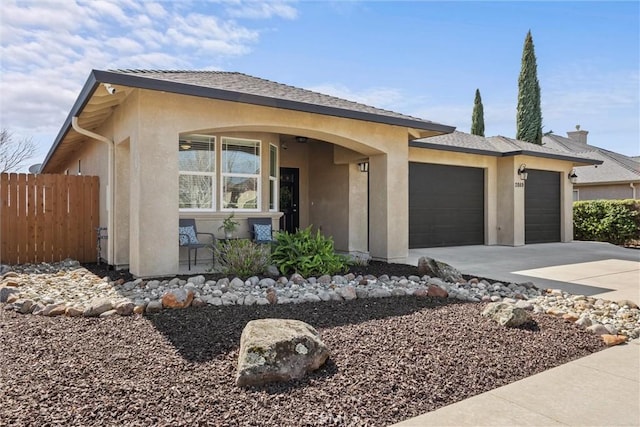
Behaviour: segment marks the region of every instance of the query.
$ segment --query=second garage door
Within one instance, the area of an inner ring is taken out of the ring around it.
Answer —
[[[560,206],[560,172],[536,170],[529,170],[527,180],[525,186],[525,244],[535,243],[560,242],[560,221],[561,217]]]
[[[484,245],[484,169],[476,168],[417,163],[410,162],[409,167],[409,248],[469,245]]]

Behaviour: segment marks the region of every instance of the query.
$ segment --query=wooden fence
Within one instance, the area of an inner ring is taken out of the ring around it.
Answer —
[[[92,176],[73,176],[46,174],[42,175],[2,173],[0,179],[0,262],[6,264],[14,264],[48,262],[56,262],[69,258],[75,259],[81,262],[91,262],[96,260],[96,228],[99,224],[99,178]]]

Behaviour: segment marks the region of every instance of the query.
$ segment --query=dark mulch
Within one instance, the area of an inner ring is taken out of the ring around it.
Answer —
[[[373,300],[257,307],[232,306],[167,310],[143,317],[112,317],[105,319],[69,318],[48,318],[0,310],[0,425],[145,425],[244,425],[248,426],[387,425],[444,406],[559,365],[604,348],[599,338],[559,319],[536,314],[534,322],[521,329],[506,329],[480,316],[482,304],[453,303],[443,300],[398,297]],[[301,381],[242,390],[233,384],[241,330],[249,320],[272,317],[301,319],[317,327],[332,353],[326,365]]]

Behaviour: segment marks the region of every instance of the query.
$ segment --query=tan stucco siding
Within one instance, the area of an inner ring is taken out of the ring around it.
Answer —
[[[111,263],[117,266],[129,265],[129,253],[130,249],[129,245],[130,219],[130,185],[131,181],[130,158],[130,141],[127,137],[126,139],[115,144],[115,189],[113,209],[115,226],[109,238],[112,239],[115,246],[114,259]]]
[[[386,259],[399,259],[406,256],[407,211],[396,212],[395,206],[406,206],[406,128],[287,110],[135,89],[125,102],[115,109],[111,134],[116,143],[116,203],[119,212],[115,217],[116,225],[113,233],[117,255],[114,260],[119,264],[128,264],[133,274],[140,276],[172,274],[178,270],[179,252],[176,233],[179,216],[187,216],[197,218],[199,230],[218,233],[219,221],[229,213],[220,211],[220,195],[216,191],[216,212],[182,214],[178,210],[178,136],[184,133],[203,133],[215,136],[219,148],[221,135],[243,137],[262,140],[261,203],[259,212],[236,214],[239,219],[260,215],[273,216],[274,222],[280,214],[268,212],[268,144],[279,146],[279,134],[301,135],[321,140],[322,162],[317,164],[318,158],[309,155],[310,147],[298,143],[287,151],[280,150],[280,166],[300,167],[300,226],[312,223],[312,196],[322,201],[327,201],[331,207],[318,221],[325,231],[337,238],[336,246],[340,249],[361,250],[367,234],[362,232],[365,211],[354,215],[351,208],[353,202],[362,203],[362,183],[364,178],[353,163],[335,165],[332,147],[337,144],[365,157],[391,151],[391,161],[383,163],[393,168],[393,177],[379,169],[371,175],[382,179],[380,187],[390,190],[390,200],[385,196],[373,196],[372,205],[378,208],[379,216],[373,222],[377,234],[374,255]],[[241,220],[240,233],[246,233],[246,224]],[[326,185],[339,180],[340,185]],[[320,218],[320,209],[313,214]],[[395,237],[387,242],[388,235]]]
[[[497,158],[498,171],[497,172],[497,213],[496,218],[497,244],[511,246],[520,246],[524,245],[524,211],[522,207],[524,203],[524,183],[517,174],[517,170],[519,165],[516,158],[513,157]]]
[[[408,145],[405,141],[386,154],[370,157],[369,173],[370,187],[369,199],[370,205],[369,219],[370,241],[370,255],[375,259],[380,259],[388,261],[399,261],[405,259],[408,253],[408,162]],[[399,128],[398,133],[394,135],[389,135],[389,140],[398,141],[403,137]]]
[[[324,235],[332,237],[337,250],[347,251],[349,247],[349,171],[348,165],[334,165],[333,160],[333,146],[325,143],[311,143],[309,149],[310,158],[309,167],[309,198],[310,202],[309,219],[314,228],[320,230]]]
[[[357,163],[348,164],[349,184],[349,202],[348,213],[349,217],[348,234],[349,252],[368,252],[368,235],[369,229],[368,219],[368,196],[369,192],[368,187],[368,172],[361,172]]]
[[[634,192],[629,182],[622,184],[594,185],[574,185],[573,189],[578,191],[578,200],[597,200],[601,199],[616,200],[630,199],[634,197]],[[636,198],[640,193],[640,182],[633,184],[636,188]]]

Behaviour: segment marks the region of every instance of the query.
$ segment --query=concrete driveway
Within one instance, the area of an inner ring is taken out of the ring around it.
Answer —
[[[534,244],[517,247],[501,246],[469,246],[438,248],[410,249],[406,263],[416,265],[420,257],[427,256],[450,264],[465,274],[508,282],[534,282],[538,287],[560,289],[575,294],[590,296],[597,295],[610,300],[628,299],[640,303],[640,250],[624,248],[602,242],[572,242],[562,243]]]

